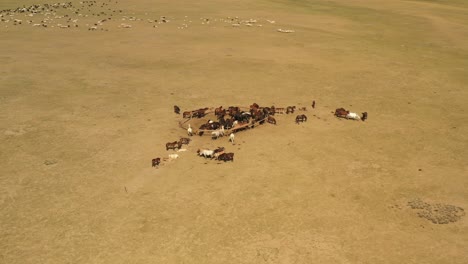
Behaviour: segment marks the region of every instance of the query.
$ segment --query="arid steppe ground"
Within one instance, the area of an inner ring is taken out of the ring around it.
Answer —
[[[67,263],[397,263],[468,264],[468,164],[468,2],[461,0],[357,0],[161,1],[139,0],[129,1],[96,2],[92,7],[72,0],[78,15],[63,7],[47,14],[3,13],[0,32],[0,264]],[[187,134],[176,125],[181,118],[173,112],[173,105],[179,105],[183,111],[206,107],[248,106],[255,102],[263,106],[308,106],[308,122],[296,126],[293,115],[276,116],[277,126],[269,124],[237,134],[234,146],[225,137],[218,140],[197,136],[179,158],[156,169],[149,166],[154,157],[168,157],[165,144]],[[196,157],[197,148],[223,146],[235,155],[234,162],[223,163]],[[340,107],[370,114],[366,122],[336,119],[331,112]],[[0,0],[0,10],[45,2]],[[112,17],[94,30],[89,30],[98,20]],[[48,17],[48,28],[32,25]],[[432,223],[430,219],[452,220],[446,224]],[[279,29],[292,29],[295,33],[279,33]],[[154,23],[165,15],[168,23]],[[251,26],[245,25],[249,19],[258,20]],[[310,106],[313,99],[318,103],[314,110]],[[72,27],[59,28],[59,23]],[[132,28],[118,27],[123,23]]]

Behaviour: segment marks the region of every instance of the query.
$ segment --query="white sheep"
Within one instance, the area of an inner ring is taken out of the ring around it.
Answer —
[[[233,143],[234,145],[234,141],[235,137],[234,133],[231,133],[229,136],[229,141]]]

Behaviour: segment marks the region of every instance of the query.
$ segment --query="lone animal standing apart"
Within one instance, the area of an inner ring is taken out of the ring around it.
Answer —
[[[174,111],[176,114],[180,114],[180,108],[176,105],[174,105]]]
[[[231,133],[229,136],[229,141],[234,144],[234,141],[235,137],[234,133]]]
[[[161,159],[159,158],[154,158],[156,159],[152,159],[152,167],[156,167],[159,166]]]
[[[314,110],[315,107],[315,103],[316,105],[315,101],[315,99],[312,103],[312,107]]]

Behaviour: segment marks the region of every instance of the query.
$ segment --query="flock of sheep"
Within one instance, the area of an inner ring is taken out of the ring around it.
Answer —
[[[193,19],[186,16],[178,20],[174,17],[160,16],[156,17],[152,16],[147,13],[138,17],[133,13],[128,13],[117,6],[119,2],[114,0],[104,1],[93,1],[81,1],[78,3],[69,2],[48,4],[37,4],[10,9],[0,10],[0,22],[4,24],[4,27],[28,25],[35,27],[46,28],[61,28],[65,29],[76,28],[84,28],[90,31],[109,31],[111,27],[118,28],[131,28],[137,24],[142,23],[149,25],[153,28],[157,28],[162,25],[171,22],[177,26],[177,29],[186,29],[195,25],[202,25],[212,27],[262,27],[264,24],[269,25],[275,24],[276,21],[267,19],[263,20],[257,19],[243,19],[236,16],[221,18],[201,17],[197,19]],[[277,29],[278,32],[289,33],[295,32],[293,30]]]

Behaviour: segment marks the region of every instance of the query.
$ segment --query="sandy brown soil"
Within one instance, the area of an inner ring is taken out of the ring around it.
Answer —
[[[80,27],[61,28],[51,25],[66,24],[65,17],[46,22],[48,27],[33,27],[26,19],[42,20],[44,15],[29,17],[17,13],[14,18],[23,20],[23,24],[14,26],[12,21],[0,23],[0,263],[398,263],[468,263],[468,221],[464,213],[468,208],[468,121],[466,110],[468,95],[468,4],[460,0],[438,1],[344,1],[266,1],[191,1],[183,4],[172,1],[135,0],[108,4],[105,15],[100,15],[97,6],[81,10],[88,18],[70,14]],[[194,137],[186,152],[179,152],[180,158],[155,169],[150,166],[151,158],[168,156],[165,144],[187,134],[176,125],[180,118],[171,110],[175,103],[184,111],[198,108],[235,105],[248,106],[254,102],[266,106],[307,106],[308,122],[296,126],[293,115],[277,116],[277,126],[268,124],[236,135],[236,145],[231,145],[225,137],[215,141],[207,137]],[[223,146],[235,155],[235,161],[222,164],[195,156],[196,148]],[[336,119],[330,112],[338,107],[370,114],[366,122]],[[227,18],[256,19],[257,23],[235,27]],[[18,8],[18,1],[0,1],[0,9]],[[113,17],[92,31],[88,28],[113,11]],[[160,20],[165,15],[169,23],[149,23],[147,19]],[[290,34],[276,32],[278,28],[295,30]],[[317,109],[310,108],[312,100],[317,100]],[[130,24],[131,28],[118,27],[123,23]]]

